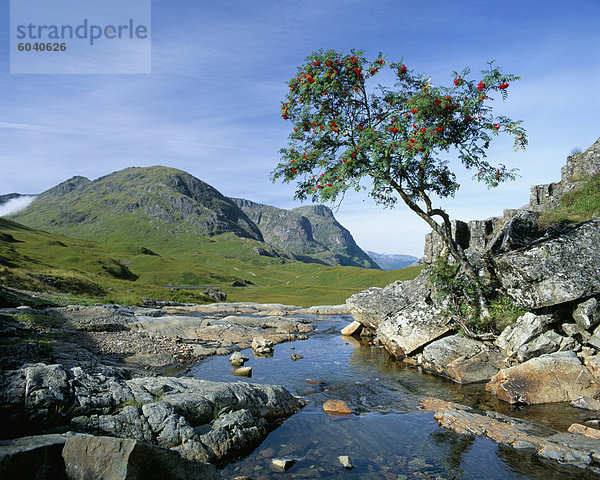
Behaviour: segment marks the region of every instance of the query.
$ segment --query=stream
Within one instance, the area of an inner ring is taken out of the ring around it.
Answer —
[[[590,412],[579,411],[565,404],[521,407],[514,407],[499,401],[484,390],[484,384],[463,385],[429,374],[395,360],[382,348],[351,337],[342,337],[338,331],[353,320],[351,316],[331,316],[317,320],[317,329],[307,340],[278,344],[272,357],[254,357],[251,348],[241,352],[251,359],[244,365],[252,367],[253,378],[234,377],[227,356],[212,357],[198,363],[189,370],[188,375],[207,380],[231,382],[240,381],[283,385],[294,394],[305,399],[309,404],[276,429],[249,455],[222,468],[220,478],[229,479],[245,475],[255,480],[278,479],[376,479],[393,480],[426,479],[531,479],[599,478],[583,471],[544,461],[528,452],[500,446],[485,438],[461,435],[439,428],[431,413],[419,409],[420,398],[427,395],[472,406],[480,410],[492,410],[534,422],[543,428],[550,427],[564,431],[573,422],[582,422]],[[324,413],[321,404],[330,399],[342,399],[349,405],[356,415],[337,416]],[[289,470],[282,472],[271,465],[271,458],[290,457],[297,461]],[[337,459],[341,455],[348,455],[354,464],[351,470],[344,469]],[[292,352],[304,357],[294,361],[291,357]]]

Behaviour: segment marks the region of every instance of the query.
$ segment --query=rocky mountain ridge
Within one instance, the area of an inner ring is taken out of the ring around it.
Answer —
[[[358,266],[369,268],[380,268],[377,264],[357,245],[349,231],[336,221],[332,211],[328,207],[321,205],[313,205],[303,206],[288,210],[253,202],[246,199],[230,198],[259,228],[265,241],[279,249],[289,253],[299,260],[306,262],[315,262],[333,265]]]
[[[271,257],[278,257],[285,261],[293,259],[305,262],[379,268],[356,244],[349,231],[336,221],[330,209],[324,206],[304,206],[289,211],[255,203],[248,200],[227,198],[213,187],[185,172],[171,168],[157,166],[144,168],[131,167],[99,178],[93,181],[81,176],[75,176],[40,194],[29,207],[10,216],[13,220],[32,227],[79,238],[101,240],[122,236],[146,238],[160,232],[168,236],[182,233],[204,236],[213,236],[230,232],[238,237],[261,242],[254,250],[256,254]]]

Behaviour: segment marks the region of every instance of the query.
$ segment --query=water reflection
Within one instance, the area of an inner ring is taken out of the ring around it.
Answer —
[[[519,479],[598,478],[573,469],[565,469],[542,461],[528,452],[502,448],[487,439],[460,435],[440,429],[430,413],[423,412],[419,407],[420,395],[429,395],[473,406],[482,410],[492,410],[564,429],[574,421],[581,422],[585,414],[565,405],[549,405],[516,409],[499,401],[483,390],[483,385],[461,386],[451,381],[419,371],[391,358],[384,349],[353,338],[340,337],[338,331],[351,320],[347,317],[320,321],[317,333],[305,341],[277,345],[272,358],[255,358],[249,350],[244,352],[250,359],[245,365],[253,367],[253,379],[244,379],[230,375],[232,369],[226,357],[214,357],[199,363],[189,372],[199,378],[220,381],[241,381],[282,384],[295,394],[302,396],[309,402],[306,408],[283,423],[249,456],[223,468],[222,478],[247,475],[256,480],[275,479],[312,479],[327,478],[399,480],[425,478],[456,479]],[[343,399],[357,415],[338,417],[325,414],[320,406],[330,398]],[[278,471],[271,464],[271,458],[291,455],[299,461],[287,472]],[[355,466],[347,472],[336,459],[340,455],[350,455]],[[292,361],[292,351],[304,358]]]

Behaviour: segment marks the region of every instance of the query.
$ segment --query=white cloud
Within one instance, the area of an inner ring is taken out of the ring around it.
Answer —
[[[34,196],[23,196],[9,200],[0,206],[0,217],[12,214],[24,209],[32,203],[36,197]]]

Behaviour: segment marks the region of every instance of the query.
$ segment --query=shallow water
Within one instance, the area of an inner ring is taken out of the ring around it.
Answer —
[[[581,422],[588,414],[564,404],[515,408],[498,401],[484,390],[483,384],[465,386],[431,375],[392,359],[384,349],[339,334],[339,330],[353,319],[348,316],[337,316],[318,321],[317,332],[307,340],[276,345],[274,356],[266,358],[255,358],[251,349],[242,351],[250,359],[245,365],[253,368],[253,377],[249,379],[232,376],[228,357],[213,357],[196,364],[188,373],[198,378],[217,381],[243,381],[283,385],[292,392],[308,401],[308,405],[277,428],[248,456],[225,467],[220,474],[224,479],[247,474],[255,479],[333,478],[398,480],[424,478],[457,479],[526,479],[595,478],[575,469],[565,469],[524,452],[498,446],[487,439],[458,435],[439,428],[432,415],[419,409],[419,396],[428,395],[473,406],[482,410],[490,409],[562,430],[575,421]],[[356,415],[333,416],[323,413],[322,404],[332,398],[345,400]],[[296,458],[296,464],[285,473],[271,466],[270,459],[284,456]],[[346,471],[337,460],[338,455],[349,455],[355,467]],[[292,352],[304,357],[295,361],[291,359]]]

